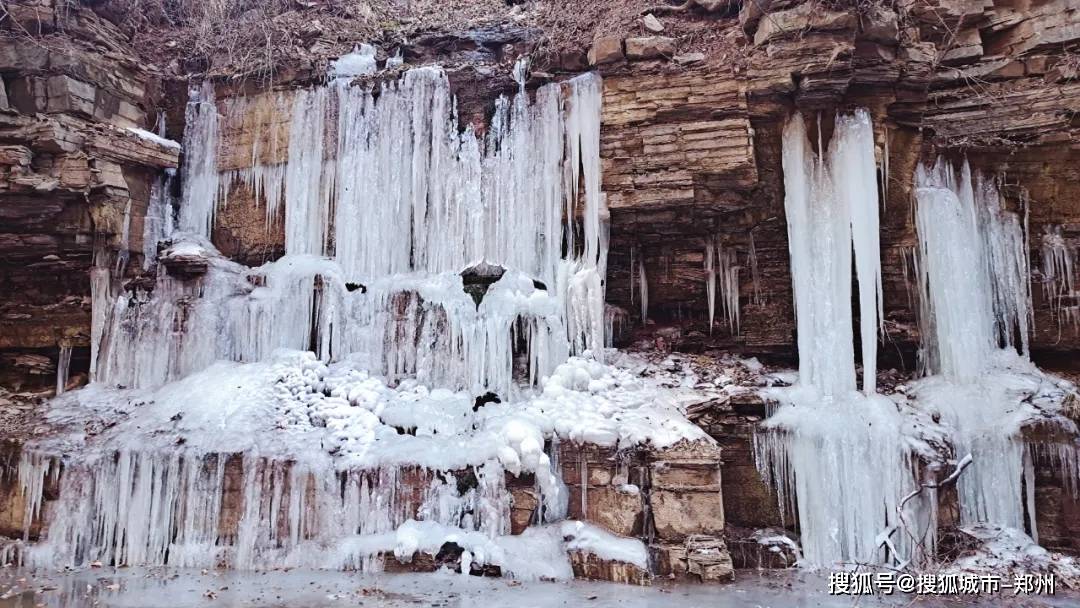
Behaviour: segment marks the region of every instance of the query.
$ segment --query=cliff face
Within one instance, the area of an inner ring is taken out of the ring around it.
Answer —
[[[1079,14],[1065,3],[1048,3],[1035,7],[1008,2],[905,3],[852,7],[829,3],[745,3],[737,19],[717,19],[717,27],[743,28],[742,59],[734,65],[702,62],[684,66],[662,59],[627,63],[620,54],[599,67],[605,74],[605,185],[612,213],[613,269],[609,276],[609,299],[639,315],[636,265],[643,259],[648,286],[649,315],[659,323],[680,325],[687,346],[713,345],[784,354],[791,351],[794,327],[784,217],[779,144],[785,115],[794,110],[819,117],[826,142],[835,110],[867,106],[873,113],[879,165],[888,169],[879,179],[884,193],[882,240],[888,348],[881,356],[908,359],[918,338],[913,309],[911,264],[905,262],[915,244],[911,191],[915,166],[941,152],[967,158],[974,167],[1004,177],[1009,207],[1028,213],[1036,329],[1032,344],[1036,356],[1075,350],[1079,344],[1075,326],[1058,309],[1076,305],[1075,299],[1051,304],[1040,284],[1042,234],[1060,229],[1066,245],[1075,248],[1079,215],[1074,176],[1078,166],[1075,113],[1079,103],[1074,57],[1067,49],[1076,42]],[[706,298],[703,259],[708,238],[736,251],[742,331],[718,323],[709,339],[704,325]]]
[[[639,326],[642,269],[648,289],[648,318],[660,326],[677,325],[680,348],[724,347],[791,357],[794,331],[778,139],[786,115],[794,110],[820,114],[826,139],[834,110],[864,106],[873,111],[885,195],[882,242],[889,357],[910,357],[917,335],[910,291],[913,279],[906,258],[915,242],[910,210],[914,166],[941,151],[966,157],[973,165],[1005,178],[1009,206],[1026,210],[1035,281],[1040,280],[1042,234],[1059,231],[1066,247],[1075,249],[1080,233],[1075,136],[1080,90],[1073,47],[1080,38],[1080,15],[1068,2],[905,2],[893,4],[802,3],[777,1],[713,11],[660,12],[658,33],[634,22],[623,35],[585,28],[534,64],[534,82],[562,72],[597,69],[605,76],[602,158],[612,230],[608,301],[631,312]],[[86,271],[95,245],[141,257],[144,213],[155,172],[177,164],[176,150],[133,135],[126,127],[152,128],[163,113],[172,139],[181,139],[186,85],[172,71],[139,59],[128,35],[88,7],[60,8],[41,2],[13,5],[5,23],[3,121],[4,280],[7,293],[0,345],[13,378],[50,370],[57,353],[58,343],[86,349],[89,329]],[[482,130],[494,95],[514,89],[504,65],[544,41],[542,10],[567,9],[554,4],[506,18],[510,23],[419,35],[410,46],[389,45],[379,53],[399,51],[410,64],[437,61],[457,66],[451,75],[465,121]],[[218,100],[240,95],[260,110],[240,123],[229,123],[223,136],[222,171],[249,167],[251,145],[258,143],[263,162],[287,148],[287,115],[279,111],[292,89],[319,77],[328,46],[316,44],[279,66],[270,91],[255,78],[220,80]],[[214,241],[226,254],[249,264],[275,258],[281,254],[281,225],[267,225],[251,193],[238,183],[215,225]],[[741,323],[707,326],[704,253],[710,239],[735,257]],[[1078,304],[1068,296],[1051,304],[1044,289],[1034,286],[1036,356],[1075,350],[1080,337],[1066,310]]]
[[[162,170],[178,166],[179,148],[149,140],[129,128],[149,128],[157,116],[158,82],[128,49],[126,35],[87,8],[41,3],[26,5],[12,3],[3,21],[4,38],[0,53],[0,207],[0,280],[5,296],[0,304],[0,371],[5,386],[19,392],[53,387],[60,347],[72,348],[73,374],[87,370],[90,336],[90,269],[95,250],[142,253],[144,220],[152,182]]]

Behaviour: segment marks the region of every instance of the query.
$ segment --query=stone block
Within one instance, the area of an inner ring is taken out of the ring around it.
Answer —
[[[686,557],[688,574],[695,575],[703,582],[731,582],[735,576],[732,561],[726,545],[721,537],[702,535],[696,535],[688,538],[686,542]]]
[[[593,554],[575,550],[568,553],[575,578],[641,585],[651,585],[651,576],[649,572],[634,564],[629,563],[603,559]]]
[[[650,32],[657,34],[664,31],[664,26],[656,16],[648,12],[642,19],[642,26]]]
[[[51,113],[69,113],[89,117],[94,115],[94,107],[96,91],[94,86],[64,75],[57,75],[49,78],[47,82],[47,111]]]
[[[810,31],[820,32],[854,30],[857,25],[857,20],[854,14],[842,11],[831,11],[813,3],[802,3],[793,8],[769,13],[768,18],[760,19],[754,38],[754,46],[760,46],[773,39],[794,36]]]
[[[511,513],[511,534],[517,535],[522,533],[533,521],[539,502],[535,490],[528,488],[513,488],[511,491],[512,500]]]
[[[620,38],[612,37],[604,37],[595,39],[588,52],[588,61],[589,65],[599,65],[619,61],[624,58],[623,43]]]
[[[723,533],[725,520],[724,519],[722,496],[719,491],[699,492],[672,490],[663,490],[654,488],[650,493],[650,502],[655,532],[658,538],[665,541],[679,541],[696,534],[719,535]]]
[[[638,60],[662,58],[671,58],[675,53],[675,42],[673,38],[660,36],[649,36],[643,37],[627,38],[625,42],[627,59]]]

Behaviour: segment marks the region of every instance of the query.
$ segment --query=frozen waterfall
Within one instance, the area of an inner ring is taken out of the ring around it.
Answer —
[[[1043,374],[1025,358],[1032,314],[1028,268],[1028,246],[1022,216],[1005,209],[996,181],[971,170],[966,161],[958,169],[940,158],[934,165],[919,167],[916,173],[916,224],[919,240],[917,255],[923,366],[930,376],[913,384],[922,406],[937,412],[953,431],[952,442],[957,458],[970,453],[974,462],[958,481],[962,523],[986,522],[1025,530],[1023,486],[1032,487],[1030,456],[1020,434],[1026,418],[1035,410],[1024,402],[1049,402],[1047,391],[1056,389],[1055,381]],[[1031,536],[1035,537],[1033,504],[1029,506]]]
[[[486,138],[459,126],[447,76],[438,66],[408,70],[400,80],[382,84],[380,92],[339,79],[321,87],[297,91],[288,103],[272,93],[273,107],[289,111],[288,144],[283,165],[264,165],[257,138],[252,144],[252,167],[242,175],[216,171],[220,134],[259,105],[248,100],[227,100],[221,113],[209,84],[193,90],[188,106],[183,200],[173,246],[163,257],[194,254],[208,260],[208,272],[196,280],[172,277],[160,267],[153,291],[114,289],[103,275],[95,292],[95,379],[129,387],[149,387],[180,378],[220,360],[263,361],[277,348],[311,349],[327,360],[363,353],[379,371],[392,378],[409,375],[437,385],[506,394],[514,388],[515,360],[522,357],[525,380],[535,382],[572,354],[604,346],[604,277],[607,253],[607,212],[600,188],[599,144],[600,78],[592,73],[539,88],[533,102],[523,87],[514,98],[499,98]],[[248,270],[218,256],[207,239],[217,204],[225,204],[229,181],[238,177],[251,180],[274,222],[284,204],[285,258]],[[458,272],[480,260],[503,267],[506,272],[478,306],[464,293]],[[285,133],[270,133],[271,146]]]
[[[511,537],[506,475],[530,474],[548,521],[566,516],[566,489],[558,477],[556,428],[568,438],[620,442],[619,426],[639,415],[635,442],[673,429],[649,417],[658,394],[649,388],[629,418],[592,412],[610,399],[583,397],[638,382],[630,374],[617,381],[604,364],[607,209],[600,187],[599,139],[601,79],[591,73],[526,92],[524,63],[515,68],[519,94],[496,100],[494,116],[484,136],[460,125],[448,78],[440,67],[412,68],[396,81],[354,87],[350,77],[374,71],[373,49],[365,47],[335,63],[328,84],[256,99],[216,99],[210,83],[191,89],[186,114],[183,190],[175,228],[167,178],[156,184],[144,237],[145,268],[157,272],[152,281],[125,282],[102,249],[92,274],[91,386],[63,397],[71,415],[118,416],[132,428],[107,430],[77,450],[63,435],[23,452],[17,478],[26,501],[25,539],[6,547],[6,559],[37,567],[88,564],[373,569],[387,554],[410,560],[415,551],[436,552],[451,537],[472,563],[497,565],[508,575],[570,577],[559,525]],[[213,225],[235,182],[246,183],[266,210],[266,229],[283,222],[285,256],[253,269],[229,260],[212,245]],[[250,156],[250,166],[222,171],[219,153]],[[524,544],[550,553],[531,561],[517,555]],[[31,539],[30,529],[48,514],[49,527],[41,539]],[[687,423],[670,441],[701,434]],[[501,406],[480,410],[490,392]],[[483,286],[465,290],[477,271]],[[605,419],[614,430],[594,430]]]
[[[799,380],[795,387],[770,392],[781,404],[755,439],[756,461],[765,478],[776,487],[783,508],[798,515],[805,565],[822,567],[844,562],[878,563],[905,560],[913,549],[906,535],[894,540],[901,555],[889,555],[879,535],[898,525],[897,505],[914,484],[912,456],[901,431],[902,420],[895,403],[875,392],[877,332],[881,322],[881,276],[878,237],[878,201],[872,125],[868,113],[862,109],[851,115],[839,115],[829,149],[813,151],[802,116],[793,115],[783,133],[783,159],[786,211],[798,336]],[[861,346],[863,358],[863,392],[857,391],[851,294],[853,255],[859,291]],[[924,530],[932,525],[918,500],[910,502],[904,515],[907,523]]]

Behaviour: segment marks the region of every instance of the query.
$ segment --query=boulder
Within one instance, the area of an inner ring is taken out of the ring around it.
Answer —
[[[865,39],[884,44],[896,44],[899,36],[898,19],[896,12],[879,6],[871,6],[863,17],[862,22],[862,34]]]
[[[575,578],[641,585],[648,585],[652,582],[650,573],[634,564],[600,558],[594,554],[578,550],[567,552],[574,574]]]
[[[650,13],[642,17],[642,26],[650,32],[657,34],[664,31],[664,27],[657,17]]]
[[[671,58],[675,53],[675,42],[674,38],[659,36],[649,36],[643,37],[628,38],[625,42],[626,46],[626,55],[628,59],[635,60],[639,60],[661,58]]]
[[[619,61],[624,58],[623,43],[621,39],[613,37],[605,37],[595,39],[588,52],[588,61],[589,65],[599,65]]]
[[[703,535],[695,535],[688,538],[686,542],[686,557],[688,574],[695,575],[703,582],[731,582],[735,576],[732,561],[725,542],[719,537]]]
[[[512,502],[511,511],[511,534],[515,535],[520,534],[532,523],[539,501],[535,490],[531,488],[520,487],[511,489]]]
[[[836,31],[853,30],[857,24],[857,16],[848,12],[827,10],[814,3],[804,3],[789,9],[769,13],[767,18],[760,19],[754,38],[754,45],[759,46],[776,38],[792,37],[807,31]]]

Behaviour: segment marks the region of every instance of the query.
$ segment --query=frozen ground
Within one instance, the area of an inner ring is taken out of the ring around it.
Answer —
[[[410,606],[549,608],[569,606],[605,607],[724,608],[779,608],[919,605],[929,607],[968,605],[975,606],[1060,607],[1080,605],[1080,595],[1059,591],[1057,596],[1015,598],[1009,592],[981,599],[900,596],[878,597],[828,596],[826,577],[798,572],[764,576],[744,573],[736,583],[722,586],[680,585],[645,587],[576,581],[561,583],[522,583],[501,579],[462,577],[455,573],[366,575],[302,570],[261,572],[152,570],[134,569],[91,569],[65,573],[33,574],[13,569],[0,570],[0,608],[30,607],[175,608],[199,607],[290,608],[326,608],[353,606],[396,608]]]

